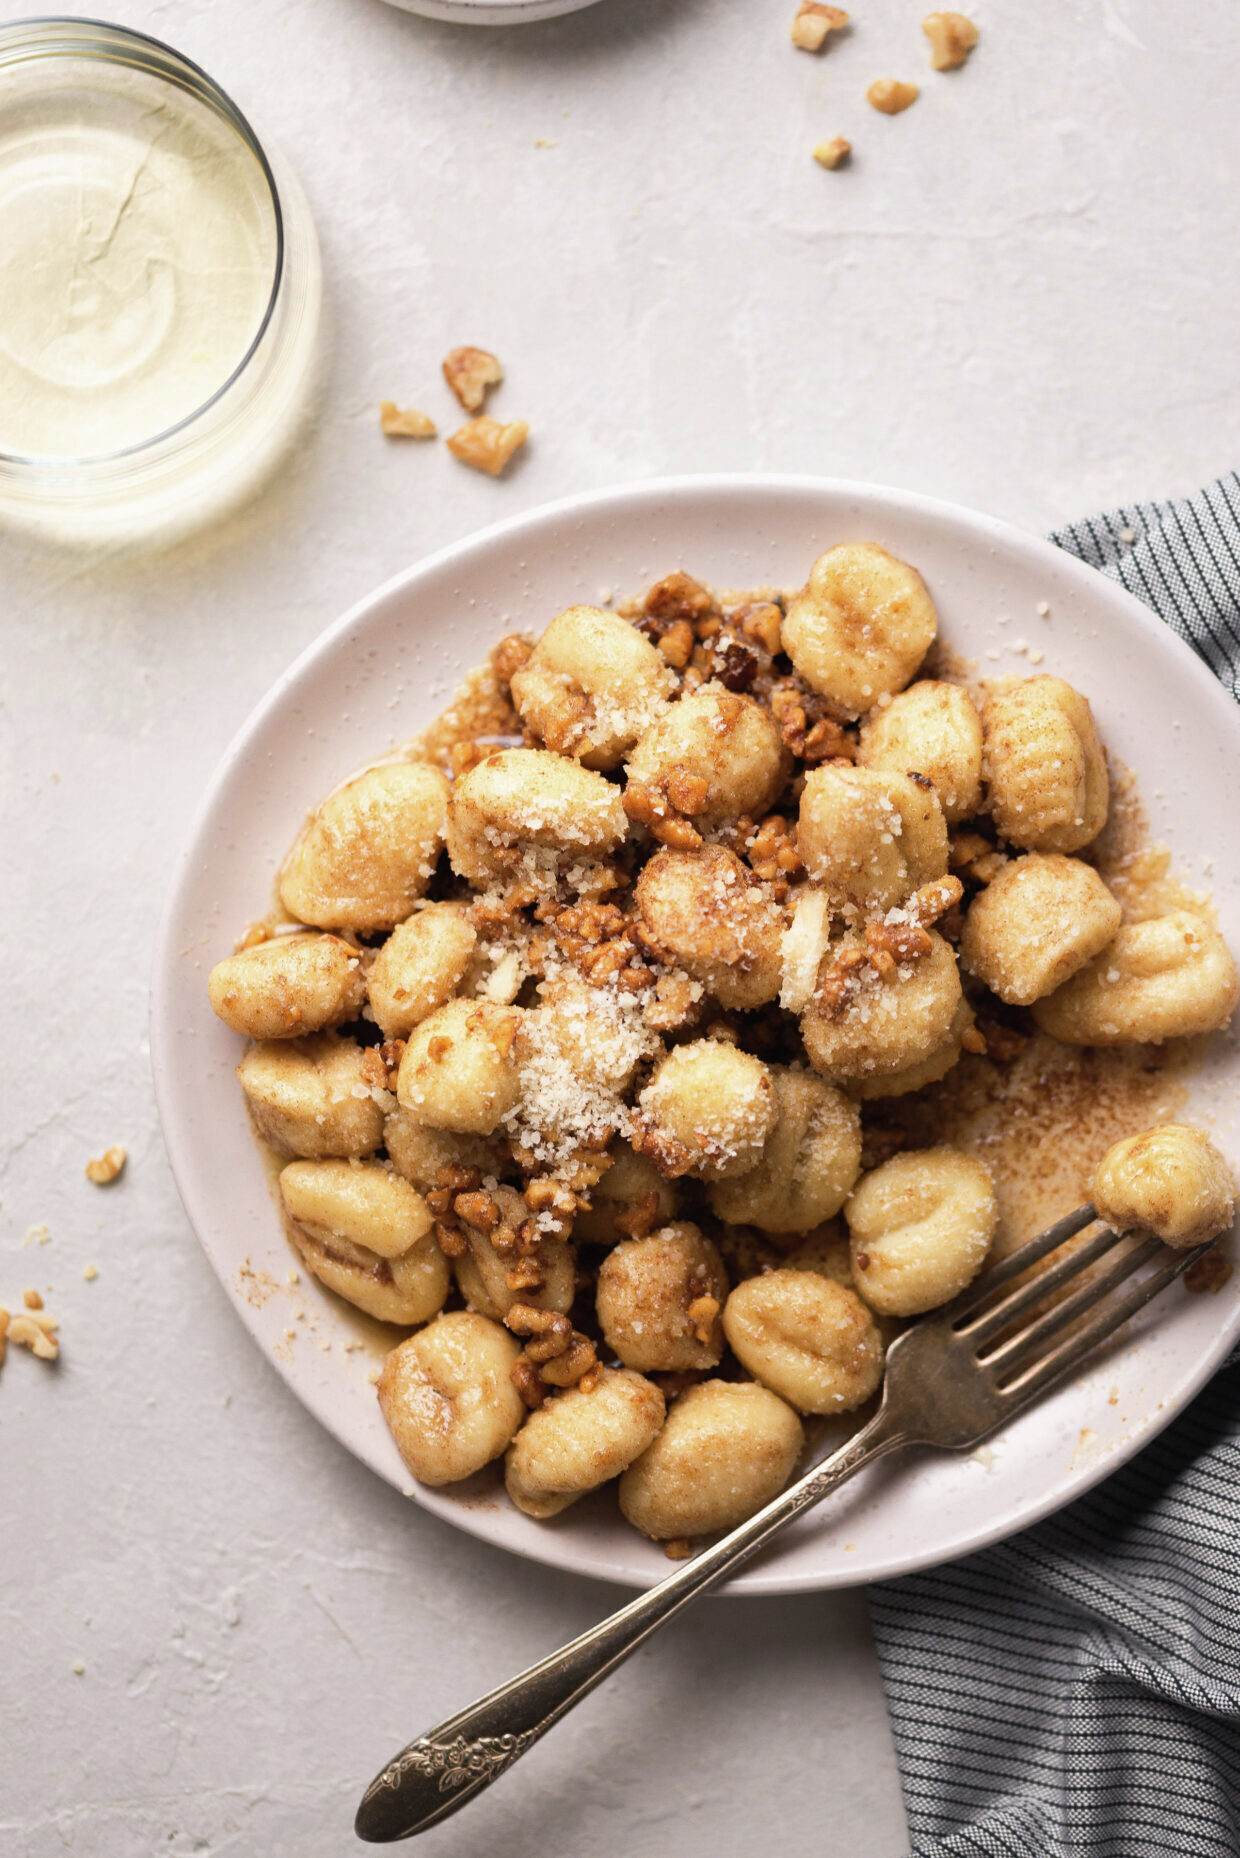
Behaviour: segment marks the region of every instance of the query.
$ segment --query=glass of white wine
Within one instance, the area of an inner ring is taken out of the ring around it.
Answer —
[[[211,78],[168,46],[120,26],[63,17],[0,26],[0,518],[67,538],[118,540],[199,524],[257,488],[289,443],[305,410],[318,347],[322,271],[310,212],[293,174],[261,145],[245,117]]]

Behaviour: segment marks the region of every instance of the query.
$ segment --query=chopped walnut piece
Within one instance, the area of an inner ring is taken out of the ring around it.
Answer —
[[[867,100],[876,111],[891,115],[902,113],[916,101],[919,95],[919,87],[911,82],[888,78],[873,81],[866,93]]]
[[[689,663],[694,650],[695,638],[693,628],[688,620],[682,619],[673,622],[657,641],[658,649],[665,661],[675,670],[684,670]]]
[[[705,1345],[710,1342],[714,1322],[718,1315],[721,1306],[718,1299],[710,1295],[703,1295],[692,1300],[689,1304],[686,1313],[694,1335],[701,1344]]]
[[[504,744],[495,741],[470,740],[452,743],[449,754],[452,777],[458,779],[487,760],[504,752]]]
[[[518,450],[527,442],[530,428],[527,421],[519,420],[504,425],[484,414],[469,421],[447,440],[448,449],[462,462],[472,468],[493,476],[500,475]]]
[[[721,621],[721,613],[715,598],[707,588],[683,571],[676,571],[654,584],[646,595],[644,611],[647,618],[667,627],[684,620],[694,627],[696,635],[701,637],[700,628],[702,621]]]
[[[702,844],[702,836],[686,817],[675,808],[670,801],[667,789],[668,782],[647,783],[630,779],[621,800],[628,818],[647,827],[655,838],[665,845],[678,850],[693,850]]]
[[[820,0],[801,0],[791,28],[791,42],[796,48],[811,52],[818,52],[823,48],[830,33],[846,25],[850,17],[846,11],[834,6],[820,3]]]
[[[536,1410],[546,1398],[547,1390],[535,1365],[523,1354],[511,1365],[510,1378],[524,1405],[531,1410]]]
[[[501,1224],[501,1212],[498,1204],[490,1193],[480,1189],[474,1191],[458,1194],[453,1201],[453,1211],[457,1217],[478,1230],[489,1234]]]
[[[434,421],[424,412],[416,408],[401,409],[393,401],[382,401],[379,408],[381,432],[387,436],[408,437],[419,439],[430,439],[436,437],[437,429]]]
[[[793,754],[812,766],[830,760],[855,760],[858,744],[844,729],[838,717],[832,715],[826,702],[796,675],[778,681],[770,691],[770,708],[780,726],[783,741]]]
[[[112,1183],[120,1174],[126,1165],[127,1151],[123,1144],[113,1144],[100,1156],[92,1159],[86,1164],[85,1171],[87,1178],[96,1184],[102,1185]]]
[[[691,1540],[685,1537],[679,1537],[666,1540],[661,1544],[666,1557],[673,1560],[679,1560],[691,1558],[694,1552]]]
[[[797,846],[795,834],[787,819],[777,813],[765,817],[755,829],[746,849],[746,856],[755,875],[762,881],[771,885],[776,902],[783,902],[788,894],[790,880],[800,874],[804,868]]]
[[[1186,1290],[1195,1294],[1215,1294],[1229,1281],[1233,1274],[1234,1266],[1215,1245],[1194,1262],[1184,1274],[1184,1285]]]
[[[41,1311],[44,1307],[44,1299],[37,1289],[29,1288],[23,1291],[23,1303],[26,1309],[32,1311]]]
[[[490,654],[492,666],[500,683],[506,686],[510,684],[512,676],[525,665],[533,651],[533,643],[527,638],[519,634],[512,634],[499,641]]]
[[[536,1256],[517,1257],[512,1264],[508,1266],[505,1272],[505,1284],[507,1289],[516,1292],[542,1289],[545,1279],[545,1275],[541,1264]]]
[[[377,1047],[368,1047],[363,1054],[360,1069],[362,1079],[370,1088],[384,1089],[394,1092],[396,1087],[396,1079],[406,1043],[401,1040],[386,1041]]]
[[[59,1344],[49,1319],[38,1320],[34,1314],[19,1313],[10,1318],[7,1329],[7,1340],[13,1344],[27,1347],[38,1359],[49,1360],[56,1359],[59,1353]]]
[[[515,1302],[504,1317],[505,1325],[516,1335],[530,1338],[525,1351],[530,1360],[542,1366],[569,1349],[573,1334],[572,1324],[567,1316],[557,1312],[540,1310],[528,1305]]]
[[[964,1029],[960,1036],[960,1043],[963,1050],[975,1055],[984,1055],[987,1050],[987,1044],[985,1036],[975,1025],[971,1024]]]
[[[782,609],[773,601],[760,601],[739,606],[730,614],[730,624],[739,627],[742,635],[745,639],[760,646],[768,655],[773,656],[781,650]]]
[[[865,931],[866,949],[875,972],[885,978],[896,967],[920,960],[931,952],[933,944],[927,931],[914,922],[893,923],[873,921],[867,924]]]
[[[596,1373],[599,1365],[596,1349],[592,1341],[579,1331],[573,1330],[566,1350],[544,1363],[541,1369],[542,1378],[552,1387],[561,1388],[582,1384],[586,1377]]]
[[[852,145],[848,139],[840,135],[815,146],[812,152],[814,161],[825,169],[834,171],[847,161],[852,152]]]
[[[577,1195],[560,1181],[547,1176],[539,1176],[529,1181],[524,1192],[524,1199],[532,1215],[540,1216],[540,1229],[566,1240],[571,1233],[578,1209]]]
[[[839,1017],[860,990],[866,970],[872,969],[868,950],[851,946],[840,951],[817,988],[815,997],[823,1016],[829,1019]]]
[[[969,828],[949,836],[949,863],[953,870],[959,870],[966,879],[988,885],[1007,862],[1006,856],[981,834]]]
[[[477,413],[482,407],[489,389],[501,383],[504,377],[502,365],[496,357],[489,352],[473,346],[462,346],[452,350],[443,361],[442,369],[445,380],[463,408],[470,413]]]
[[[951,11],[935,11],[926,16],[922,23],[922,29],[930,44],[932,68],[937,71],[951,70],[963,65],[979,41],[979,28],[965,15]]]
[[[963,893],[963,886],[959,878],[951,875],[930,882],[918,889],[908,901],[905,907],[909,915],[921,926],[929,926],[945,916],[948,911],[959,904]]]

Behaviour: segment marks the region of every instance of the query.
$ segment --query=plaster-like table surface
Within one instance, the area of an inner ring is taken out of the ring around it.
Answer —
[[[124,16],[206,64],[298,166],[322,234],[334,339],[322,414],[276,485],[245,514],[160,556],[75,556],[3,539],[4,1032],[0,1302],[37,1285],[64,1326],[56,1370],[13,1348],[1,1373],[0,1852],[27,1857],[348,1852],[358,1787],[398,1743],[594,1618],[616,1595],[506,1558],[448,1530],[363,1472],[302,1413],[241,1329],[189,1232],[167,1172],[152,1106],[144,1022],[149,946],[168,871],[206,778],[235,728],[283,665],[345,606],[419,555],[486,522],[580,487],[698,468],[796,469],[894,482],[981,506],[1035,528],[1123,497],[1183,490],[1228,464],[1240,406],[1231,322],[1240,282],[1234,187],[1237,42],[1230,0],[1200,0],[1182,20],[1154,0],[1046,0],[1036,9],[977,4],[983,47],[963,73],[930,74],[915,5],[875,0],[821,60],[788,47],[789,0],[614,0],[560,21],[502,33],[435,25],[369,0],[129,0]],[[425,1840],[427,1853],[553,1858],[899,1854],[905,1839],[891,1744],[861,1595],[707,1604],[652,1645],[484,1801]],[[452,429],[438,361],[462,340],[494,347],[510,376],[493,410],[532,421],[530,453],[502,483],[469,474],[440,447],[386,444],[376,429],[379,398],[424,405]],[[895,120],[867,109],[864,87],[885,74],[917,76],[922,99]],[[110,1190],[88,1184],[82,1164],[114,1140],[129,1144],[129,1169]],[[810,147],[840,131],[855,142],[852,168],[823,173]]]

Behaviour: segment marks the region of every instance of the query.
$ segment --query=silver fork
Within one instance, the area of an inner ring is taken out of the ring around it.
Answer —
[[[1025,1408],[1190,1266],[1209,1246],[1172,1254],[1153,1236],[1127,1248],[1120,1235],[1105,1227],[1023,1285],[1013,1281],[1097,1219],[1091,1204],[1062,1219],[979,1277],[956,1302],[918,1321],[889,1347],[881,1404],[870,1423],[756,1514],[609,1618],[407,1746],[373,1780],[359,1806],[354,1828],[362,1840],[381,1844],[410,1837],[444,1820],[484,1790],[660,1627],[703,1593],[740,1568],[783,1528],[864,1466],[901,1447],[917,1444],[958,1451],[973,1447]],[[1101,1269],[1041,1314],[1036,1307],[1097,1264]],[[1164,1262],[1119,1297],[1110,1293],[1161,1254]]]

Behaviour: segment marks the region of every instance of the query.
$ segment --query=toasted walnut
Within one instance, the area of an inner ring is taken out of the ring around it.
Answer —
[[[659,842],[677,850],[690,850],[702,845],[702,835],[691,823],[687,809],[676,805],[670,796],[674,777],[670,774],[650,782],[630,778],[623,794],[624,810],[629,819],[645,826]],[[675,782],[676,790],[692,810],[699,810],[706,800],[709,789],[705,780],[679,769],[680,778]]]
[[[707,588],[683,571],[676,571],[651,586],[644,603],[645,617],[660,627],[669,627],[686,620],[699,636],[702,621],[721,621],[720,609],[712,593]]]
[[[477,413],[482,407],[489,389],[501,383],[504,377],[502,365],[492,353],[473,346],[462,346],[452,350],[443,361],[442,369],[445,380],[463,408],[470,413]]]
[[[491,651],[491,662],[499,683],[508,686],[513,675],[527,662],[533,651],[533,642],[519,634],[512,634],[500,641]]]
[[[525,1304],[515,1303],[504,1316],[504,1325],[516,1335],[529,1338],[525,1354],[541,1368],[555,1357],[563,1354],[569,1349],[573,1334],[572,1325],[567,1316],[554,1311],[537,1309]]]
[[[856,760],[857,741],[846,732],[827,700],[820,696],[798,675],[778,681],[770,693],[770,707],[779,725],[783,742],[791,752],[810,766],[816,766],[828,760]]]
[[[393,401],[382,401],[379,408],[381,432],[386,435],[422,439],[435,438],[437,431],[435,423],[427,414],[416,408],[401,409]]]
[[[933,945],[927,931],[917,923],[902,922],[873,921],[867,924],[865,931],[865,951],[871,965],[881,978],[886,978],[897,966],[905,965],[923,958],[931,952]]]
[[[957,12],[947,11],[935,11],[926,16],[922,23],[922,29],[930,44],[932,68],[937,71],[951,70],[963,65],[979,41],[979,29],[969,18]]]
[[[537,1410],[546,1398],[548,1390],[542,1379],[538,1367],[523,1353],[511,1366],[510,1377],[524,1405],[530,1410]]]
[[[119,1176],[125,1166],[127,1158],[127,1150],[123,1144],[113,1144],[101,1156],[93,1158],[86,1164],[85,1171],[87,1178],[96,1184],[102,1185],[111,1183]]]
[[[518,450],[527,442],[530,428],[527,421],[519,420],[505,424],[485,415],[470,420],[447,440],[448,449],[462,462],[472,468],[493,476],[500,475]]]
[[[715,1321],[719,1314],[721,1306],[719,1299],[712,1295],[704,1295],[695,1298],[687,1305],[686,1315],[691,1329],[698,1342],[705,1345],[711,1342]]]
[[[888,78],[873,81],[866,93],[867,100],[873,108],[882,113],[892,115],[903,112],[915,102],[919,95],[919,87],[914,83]]]
[[[782,903],[787,897],[791,880],[804,874],[804,865],[799,852],[794,831],[785,816],[771,813],[757,826],[745,849],[747,859],[755,875],[762,881],[771,885],[775,900]]]
[[[27,1288],[22,1292],[24,1308],[31,1311],[41,1311],[44,1307],[44,1301],[40,1292],[33,1288]]]
[[[817,145],[813,150],[813,159],[824,169],[835,170],[851,156],[852,144],[844,136],[837,136],[828,141]]]
[[[733,610],[729,616],[729,622],[734,627],[739,627],[742,637],[755,644],[772,657],[781,650],[781,630],[783,615],[781,607],[773,601],[760,601],[744,604]]]
[[[801,0],[790,34],[792,44],[799,49],[816,53],[823,48],[830,33],[847,25],[850,15],[838,7],[820,3],[820,0]]]
[[[7,1328],[7,1340],[13,1344],[27,1347],[38,1359],[49,1360],[57,1359],[60,1345],[54,1332],[56,1326],[53,1319],[41,1317],[28,1313],[19,1313],[10,1318]]]
[[[572,1330],[566,1349],[544,1362],[540,1370],[541,1377],[547,1385],[559,1389],[582,1384],[598,1372],[600,1366],[594,1343],[580,1331]]]

